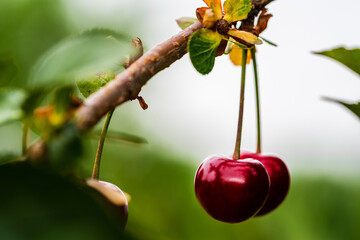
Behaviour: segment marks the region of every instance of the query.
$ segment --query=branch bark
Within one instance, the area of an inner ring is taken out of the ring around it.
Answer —
[[[190,36],[196,31],[203,27],[201,23],[197,22],[169,39],[153,48],[131,65],[114,79],[105,86],[85,100],[83,106],[79,108],[76,115],[78,128],[84,131],[91,128],[109,111],[115,107],[129,100],[136,99],[143,85],[158,72],[168,67],[187,53],[187,43]]]

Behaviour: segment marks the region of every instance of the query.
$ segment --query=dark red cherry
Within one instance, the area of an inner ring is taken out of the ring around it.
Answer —
[[[195,177],[195,193],[198,200],[201,205],[210,216],[220,221],[231,223],[241,222],[255,215],[262,207],[268,195],[269,189],[269,177],[264,167],[259,161],[252,159],[247,159],[235,160],[229,157],[216,155],[209,157],[202,162],[197,171]]]
[[[290,182],[290,176],[288,168],[285,164],[280,158],[273,156],[259,154],[257,153],[241,152],[240,159],[246,159],[250,158],[255,159],[261,162],[265,167],[269,175],[270,181],[270,188],[269,195],[264,205],[261,210],[257,214],[257,216],[261,216],[270,212],[276,208],[282,203],[286,196],[289,190]]]

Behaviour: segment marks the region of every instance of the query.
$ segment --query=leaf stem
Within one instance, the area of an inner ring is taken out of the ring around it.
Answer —
[[[94,164],[92,175],[92,179],[99,179],[100,165],[103,148],[107,132],[110,122],[112,116],[115,109],[114,107],[113,109],[108,112],[101,132],[99,141],[96,155],[95,159]]]
[[[241,80],[240,99],[239,110],[239,114],[238,125],[236,142],[233,157],[235,160],[240,158],[240,152],[241,140],[242,128],[243,118],[244,104],[245,84],[246,69],[246,65],[247,55],[248,49],[243,49],[242,52],[242,65]]]
[[[25,156],[27,154],[28,146],[28,141],[29,125],[27,121],[25,121],[23,126],[22,133],[22,156]]]
[[[258,79],[258,75],[256,57],[255,48],[252,48],[251,51],[251,56],[253,61],[254,75],[255,88],[256,96],[256,101],[257,119],[257,148],[256,153],[261,153],[261,126],[260,107],[259,86]]]

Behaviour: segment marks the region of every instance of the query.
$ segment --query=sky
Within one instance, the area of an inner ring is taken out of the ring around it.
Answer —
[[[261,100],[263,152],[280,156],[288,165],[292,172],[334,175],[355,174],[360,170],[360,121],[348,111],[340,106],[323,100],[324,96],[353,102],[360,100],[360,79],[356,74],[330,59],[312,54],[312,51],[320,51],[340,46],[351,47],[359,47],[360,31],[356,30],[360,19],[358,12],[360,0],[344,0],[340,2],[335,0],[301,1],[297,4],[294,0],[278,0],[268,5],[269,12],[274,15],[262,36],[278,44],[277,48],[264,44],[257,48]],[[149,105],[149,109],[143,112],[135,102],[124,104],[118,114],[129,114],[145,128],[145,135],[152,144],[164,145],[198,163],[208,156],[214,154],[232,154],[236,135],[240,86],[240,78],[241,68],[233,66],[227,56],[217,58],[213,71],[208,75],[202,76],[193,69],[188,54],[167,69],[159,73],[144,86],[141,94]],[[126,29],[126,32],[142,39],[147,50],[181,31],[174,20],[184,16],[195,17],[195,9],[206,5],[200,0],[151,0],[121,0],[77,0],[68,2],[67,9],[72,20],[71,25],[80,29],[88,28],[100,25],[120,29]],[[242,149],[254,151],[256,147],[256,129],[253,75],[252,66],[248,65],[245,98],[245,111],[242,142]]]

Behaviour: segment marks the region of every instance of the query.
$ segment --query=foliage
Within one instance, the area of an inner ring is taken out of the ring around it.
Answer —
[[[343,64],[356,73],[360,76],[360,49],[348,49],[341,47],[330,50],[319,52],[315,52],[315,54],[326,56],[335,60]],[[326,98],[326,99],[340,104],[345,107],[352,112],[358,117],[360,118],[360,102],[354,103],[349,103],[329,98]]]
[[[360,102],[351,104],[352,103],[348,103],[341,101],[329,98],[324,98],[327,100],[332,101],[336,103],[340,104],[345,107],[353,113],[358,117],[360,118]]]
[[[188,46],[188,50],[192,64],[199,73],[204,74],[210,73],[213,68],[215,61],[215,57],[222,55],[225,49],[227,41],[242,48],[249,48],[254,47],[254,44],[261,44],[262,42],[258,37],[258,36],[250,32],[244,31],[231,27],[232,23],[245,19],[252,8],[252,2],[249,0],[243,0],[239,1],[233,0],[229,0],[225,1],[223,6],[225,13],[223,17],[221,2],[220,0],[204,0],[208,7],[197,8],[196,14],[199,21],[206,28],[196,31],[189,40]],[[179,26],[182,28],[181,21],[178,21]],[[235,42],[229,38],[235,39]]]
[[[338,47],[340,48],[337,48],[320,52],[314,52],[317,54],[329,57],[343,64],[356,73],[360,75],[360,64],[359,66],[360,58],[360,49],[347,49],[343,47]]]
[[[18,69],[14,60],[11,56],[5,55],[1,56],[0,57],[0,87],[4,86],[10,82],[15,76],[18,70]]]
[[[197,18],[186,17],[182,17],[182,18],[176,20],[177,23],[179,27],[183,30],[190,26],[199,20],[195,19]]]
[[[202,74],[206,74],[210,73],[214,65],[215,61],[216,50],[219,45],[221,41],[221,37],[213,31],[205,29],[201,29],[201,30],[193,34],[190,39],[188,44],[188,48],[190,53],[190,58],[195,68]]]
[[[5,68],[0,67],[0,86],[9,85],[19,87],[23,87],[27,86],[29,75],[33,65],[40,56],[48,49],[61,39],[68,36],[72,33],[66,22],[61,1],[57,0],[51,1],[42,0],[22,1],[13,1],[5,0],[0,2],[0,57],[2,63],[7,63]],[[15,69],[17,70],[15,75]]]
[[[252,7],[251,0],[227,0],[224,2],[224,6],[225,14],[224,19],[230,23],[233,22],[241,20],[246,19],[248,14],[250,11]]]
[[[106,29],[93,29],[64,40],[51,48],[51,49],[40,58],[34,67],[30,80],[34,86],[43,85],[49,82],[65,84],[74,81],[74,79],[88,77],[106,69],[112,69],[116,70],[121,68],[121,61],[123,61],[125,56],[131,54],[132,50],[131,45],[131,38],[114,31]]]
[[[338,101],[338,103],[342,104],[344,106],[360,118],[360,102],[353,104],[346,103]]]
[[[122,132],[117,131],[113,130],[108,130],[107,133],[106,137],[106,141],[121,143],[127,142],[125,143],[140,144],[145,144],[149,142],[145,139],[145,138]],[[91,135],[90,137],[94,139],[98,140],[101,133],[101,132],[97,130],[93,130]]]
[[[115,76],[113,72],[109,71],[102,71],[90,76],[77,80],[77,85],[82,95],[86,98],[90,96],[93,93],[97,91],[102,87],[104,86],[110,81],[115,78]]]
[[[0,167],[0,190],[2,194],[0,204],[0,231],[2,239],[77,239],[132,239],[122,233],[121,228],[114,223],[113,216],[106,211],[105,212],[97,193],[87,187],[78,180],[65,177],[57,174],[47,168],[35,167],[25,163],[12,163]]]
[[[1,88],[0,91],[0,125],[6,124],[14,121],[22,119],[22,118],[24,114],[22,110],[22,105],[25,99],[26,95],[24,91],[20,89],[10,88]]]
[[[18,161],[20,157],[18,154],[10,152],[3,151],[1,152],[0,153],[0,166],[4,164],[10,163],[10,162],[14,161]]]

